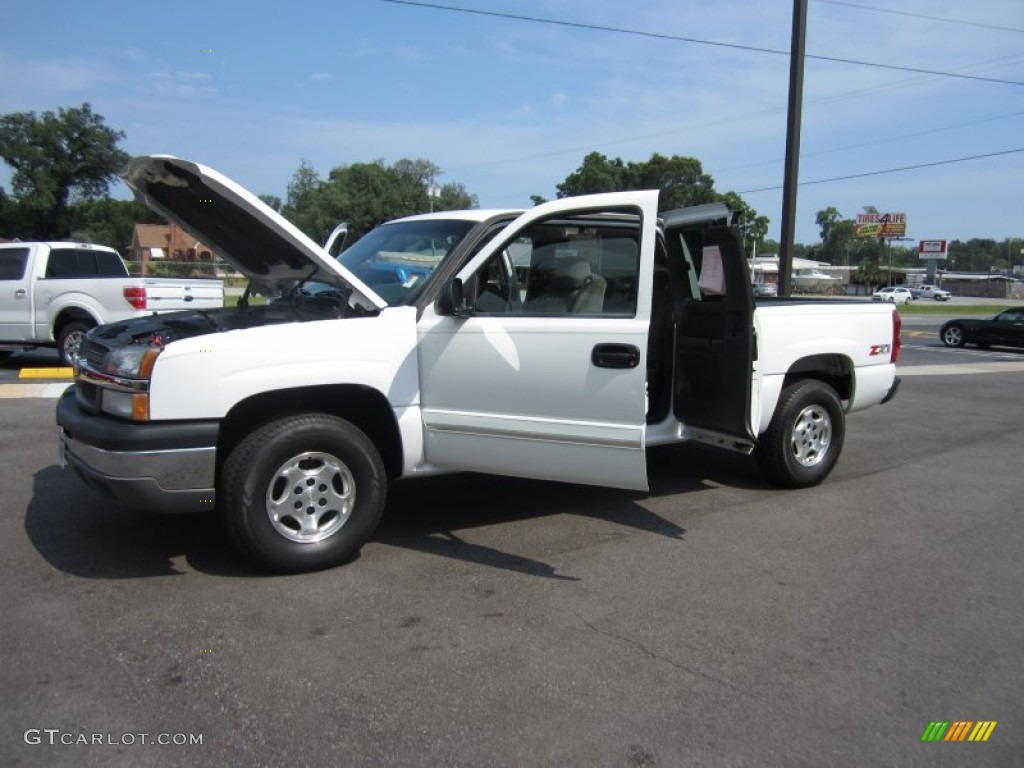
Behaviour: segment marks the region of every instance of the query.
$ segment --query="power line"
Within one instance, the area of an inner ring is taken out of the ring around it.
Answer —
[[[947,23],[971,26],[1009,32],[1024,33],[1024,29],[1020,29],[979,22],[946,18],[911,12],[895,10],[864,5],[838,0],[817,0],[818,2],[890,14],[906,16]]]
[[[894,136],[860,143],[809,152],[801,152],[801,158],[805,158],[855,149],[918,137],[995,121],[1024,115],[1024,111],[989,117],[972,121],[938,127],[922,131]],[[716,173],[778,163],[782,161],[776,159],[720,168],[716,169]]]
[[[616,27],[553,19],[502,12],[480,10],[411,0],[378,0],[385,3],[498,18],[629,35],[753,52],[789,56],[790,51],[756,46],[730,43]],[[977,81],[1024,86],[1024,82],[1020,81],[992,78],[905,66],[810,54],[805,54],[805,58],[866,67],[886,69]]]
[[[598,151],[595,147],[604,148],[649,139],[654,139],[723,124],[729,124],[784,112],[784,105],[736,115],[730,115],[696,123],[689,123],[669,129],[648,133],[609,139],[586,145],[581,145],[497,160],[456,165],[451,170],[461,170],[507,164],[559,156],[575,152]],[[924,78],[912,78],[881,86],[876,86],[810,99],[809,104],[836,101],[859,96],[864,94],[896,89],[930,81]],[[775,163],[779,160],[769,160],[717,169],[714,173]],[[1000,57],[964,66],[977,67],[1018,57],[1024,54],[1015,54],[1008,57]],[[979,123],[1016,116],[1023,113],[1013,113],[975,121]],[[838,149],[802,154],[801,157],[854,148],[844,147]],[[964,127],[975,123],[963,123],[949,128]],[[879,140],[881,142],[914,136],[915,135]],[[937,133],[944,128],[931,129]]]
[[[1011,154],[1020,152],[1024,152],[1024,147],[1008,150],[934,162],[873,171],[836,177],[799,182],[800,186],[817,184],[875,176],[905,171],[957,163]],[[782,185],[772,186],[740,191],[739,195],[782,189]]]

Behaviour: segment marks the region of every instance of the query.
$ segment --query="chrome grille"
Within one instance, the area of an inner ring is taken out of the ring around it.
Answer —
[[[81,357],[84,357],[90,367],[96,370],[102,370],[104,361],[109,350],[103,345],[87,338],[83,340],[79,353]]]

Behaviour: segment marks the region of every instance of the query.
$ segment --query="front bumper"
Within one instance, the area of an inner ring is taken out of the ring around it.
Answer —
[[[86,413],[78,406],[72,386],[58,401],[57,412],[58,437],[61,458],[85,483],[125,506],[157,512],[188,512],[214,509],[215,503],[216,446],[219,430],[218,421],[196,421],[149,424],[123,422],[105,416]]]

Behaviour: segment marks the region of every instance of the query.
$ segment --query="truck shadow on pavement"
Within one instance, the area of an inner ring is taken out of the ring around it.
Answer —
[[[52,464],[34,475],[34,491],[25,514],[25,531],[38,552],[53,566],[64,572],[85,578],[122,579],[185,575],[188,569],[179,561],[183,558],[198,570],[219,575],[252,576],[259,573],[231,548],[215,516],[209,514],[161,515],[123,508],[82,484],[72,473]]]
[[[707,492],[720,485],[737,488],[766,488],[747,457],[683,445],[648,451],[650,493],[467,473],[397,482],[392,486],[384,516],[371,542],[543,578],[575,581],[541,560],[467,540],[465,533],[473,529],[565,515],[622,526],[623,535],[635,530],[682,541],[687,531],[679,524],[643,506],[644,499]],[[185,575],[189,568],[210,575],[230,577],[258,577],[266,575],[234,551],[214,514],[160,515],[122,508],[82,485],[69,473],[52,464],[36,473],[24,527],[33,546],[55,569],[84,578],[123,579]]]

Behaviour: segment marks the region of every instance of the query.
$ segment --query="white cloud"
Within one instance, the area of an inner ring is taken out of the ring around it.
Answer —
[[[115,77],[108,67],[91,61],[73,58],[31,59],[20,58],[16,61],[0,52],[0,88],[9,92],[30,94],[35,97],[43,95],[62,96],[66,94],[96,88],[110,81]]]
[[[147,82],[157,93],[183,98],[208,97],[216,94],[219,90],[211,84],[211,78],[208,73],[200,72],[152,72],[147,75]]]

